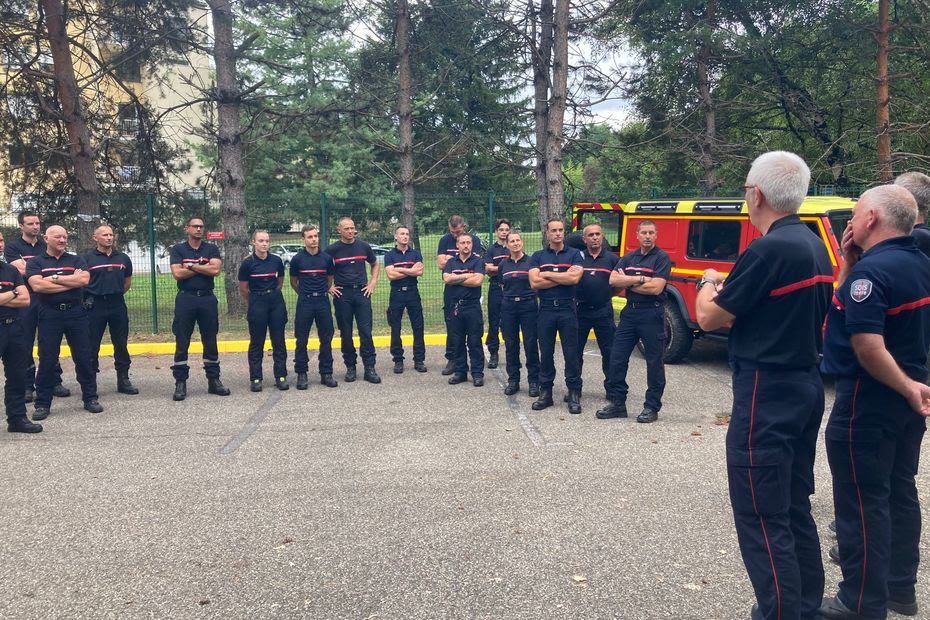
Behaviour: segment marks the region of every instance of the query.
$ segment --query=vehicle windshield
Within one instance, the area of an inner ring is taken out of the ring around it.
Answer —
[[[291,253],[295,253],[301,250],[305,246],[299,245],[285,245],[283,246],[286,251]]]
[[[837,240],[837,242],[841,242],[845,230],[848,223],[852,217],[852,210],[837,210],[828,213],[828,218],[830,222],[833,233]]]

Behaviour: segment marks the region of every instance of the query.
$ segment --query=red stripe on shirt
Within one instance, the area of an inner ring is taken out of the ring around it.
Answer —
[[[570,264],[544,264],[540,265],[540,269],[547,267],[572,267],[573,265],[569,263]]]
[[[339,258],[334,259],[335,264],[336,263],[345,261],[356,260],[363,260],[367,258],[367,257],[363,255],[364,256],[354,256]]]
[[[528,274],[529,272],[525,270],[514,270],[506,272],[502,275],[506,276],[522,274]]]
[[[277,272],[273,272],[269,273],[251,274],[250,273],[250,277],[254,278],[265,277],[273,277],[277,276]]]
[[[907,303],[891,308],[886,311],[886,314],[891,315],[896,315],[906,311],[912,310],[930,304],[930,297],[924,297],[924,298],[911,302]]]
[[[68,271],[75,271],[76,267],[56,267],[54,268],[50,268],[42,269],[41,272],[43,273],[47,272]]]
[[[613,270],[604,268],[584,268],[584,271],[597,272],[611,273]]]
[[[300,268],[299,273],[326,273],[327,269],[301,269]]]
[[[813,286],[819,283],[833,283],[834,279],[832,275],[818,275],[800,281],[777,288],[772,290],[769,294],[770,297],[779,296]]]
[[[121,264],[106,264],[93,266],[88,269],[93,270],[104,268],[116,268],[125,269],[125,265],[120,263]]]
[[[474,270],[470,269],[460,269],[458,270],[452,270],[453,275],[454,274],[471,273],[476,273]]]

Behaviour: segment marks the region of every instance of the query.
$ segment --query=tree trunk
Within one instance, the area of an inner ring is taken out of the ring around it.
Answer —
[[[546,157],[547,219],[555,217],[564,218],[565,210],[562,168],[563,128],[567,97],[568,53],[568,37],[570,0],[556,0],[553,24],[552,74],[548,112],[548,122],[546,134]]]
[[[74,177],[77,213],[77,229],[72,237],[74,249],[81,252],[93,246],[92,237],[93,231],[99,222],[100,212],[100,192],[94,169],[95,154],[90,138],[80,98],[67,31],[67,24],[61,0],[41,0],[45,15],[59,101],[69,141],[69,152]]]
[[[716,0],[708,0],[706,16],[706,27],[708,31],[698,56],[697,63],[698,88],[705,117],[705,126],[700,145],[700,159],[703,170],[703,182],[705,195],[714,195],[717,187],[717,167],[715,150],[716,142],[716,111],[715,104],[711,91],[709,75],[709,67],[711,55],[711,34],[715,26]]]
[[[541,229],[545,230],[545,222],[548,217],[548,195],[546,170],[547,132],[549,120],[549,93],[553,30],[552,22],[553,14],[552,0],[542,0],[538,13],[535,7],[535,0],[529,0],[528,9],[532,25],[531,52],[533,69],[534,99],[535,146],[536,158],[535,174],[537,190],[539,216]]]
[[[242,149],[240,119],[240,94],[237,77],[236,56],[233,35],[233,18],[230,2],[223,0],[207,0],[211,10],[214,34],[214,60],[216,72],[217,138],[219,157],[217,175],[221,191],[221,212],[225,237],[225,250],[223,270],[225,278],[225,289],[228,312],[232,315],[243,315],[245,310],[245,303],[238,294],[237,271],[247,254],[248,237],[246,219],[245,192],[245,179],[242,158]]]
[[[410,60],[410,12],[407,0],[398,0],[396,7],[396,24],[395,35],[397,51],[399,89],[398,93],[399,145],[399,155],[400,173],[399,182],[402,198],[401,221],[411,232],[411,239],[418,240],[415,222],[413,139],[411,93],[412,83]]]
[[[877,50],[876,59],[876,78],[877,82],[876,99],[876,120],[877,142],[878,174],[879,181],[883,183],[890,183],[893,179],[891,156],[891,143],[890,128],[888,63],[890,31],[889,24],[889,0],[879,0],[878,13],[878,31],[876,35]]]

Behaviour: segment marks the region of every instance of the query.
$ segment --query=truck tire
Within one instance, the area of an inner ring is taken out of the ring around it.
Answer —
[[[667,301],[664,308],[665,316],[665,324],[666,346],[663,358],[664,363],[674,364],[680,361],[690,352],[693,342],[694,334],[684,320],[676,303]],[[640,353],[644,355],[644,348],[641,341],[636,344]]]

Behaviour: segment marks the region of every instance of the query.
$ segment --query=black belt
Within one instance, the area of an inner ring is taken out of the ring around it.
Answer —
[[[103,294],[99,294],[89,293],[89,296],[95,298],[95,299],[110,300],[122,299],[125,295],[123,293]]]
[[[45,307],[53,310],[60,311],[66,311],[76,307],[81,304],[79,302],[75,302],[58,304],[54,304],[43,302]]]
[[[393,286],[391,290],[401,291],[405,292],[410,291],[418,291],[417,285],[407,285],[403,286]]]
[[[626,305],[634,309],[653,308],[660,307],[663,303],[659,301],[649,302],[636,302],[628,301]]]
[[[336,286],[345,289],[356,290],[360,290],[365,288],[368,284],[336,284]]]
[[[565,307],[574,306],[575,302],[574,298],[569,298],[565,299],[540,299],[540,305],[544,307]]]
[[[325,298],[328,294],[328,292],[313,292],[309,293],[301,294],[299,298]]]
[[[180,289],[180,292],[198,297],[213,295],[213,289],[191,289],[193,290],[185,289]]]
[[[508,296],[504,298],[506,301],[515,302],[519,302],[536,301],[537,299],[536,294],[531,295],[517,296]]]
[[[4,318],[0,318],[0,325],[8,325],[13,323],[17,321],[17,317],[2,317]]]
[[[457,307],[469,306],[474,305],[480,305],[480,299],[469,299],[467,300],[456,300],[455,305]]]
[[[279,291],[276,288],[275,289],[259,291],[250,292],[250,295],[261,296],[269,295]]]
[[[602,304],[591,304],[583,302],[578,302],[578,310],[597,311],[601,311],[606,309],[612,307],[609,301]]]

